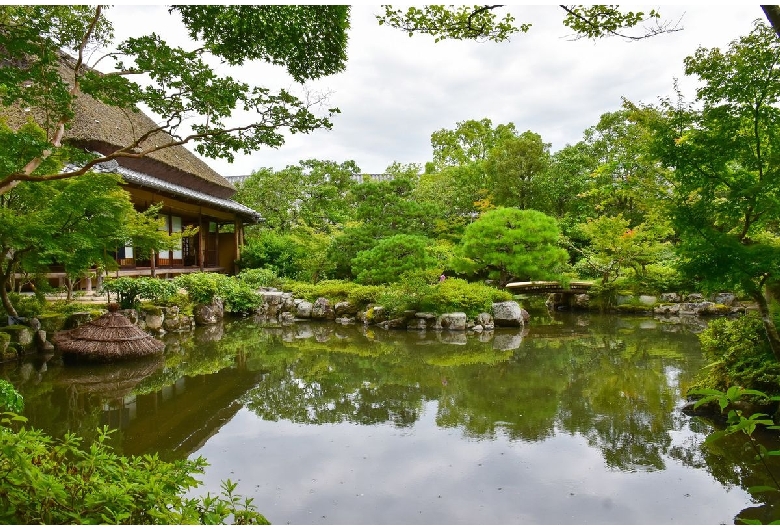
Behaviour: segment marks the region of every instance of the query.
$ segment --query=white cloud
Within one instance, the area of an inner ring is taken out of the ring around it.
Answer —
[[[344,72],[307,85],[314,91],[331,91],[329,104],[340,108],[342,113],[335,116],[333,130],[291,136],[280,149],[264,149],[250,155],[237,155],[233,165],[221,160],[208,160],[212,168],[225,175],[246,174],[260,167],[282,168],[303,159],[355,160],[365,173],[380,173],[393,161],[422,164],[431,158],[430,133],[441,128],[453,128],[459,120],[490,118],[494,124],[514,122],[518,129],[537,132],[557,150],[580,139],[584,129],[595,124],[601,114],[619,109],[622,97],[651,104],[661,96],[671,95],[674,78],[683,78],[683,59],[699,46],[722,47],[751,30],[753,20],[764,17],[759,5],[691,6],[664,6],[659,9],[664,17],[673,20],[684,14],[682,31],[632,43],[615,38],[596,41],[568,41],[569,31],[561,24],[562,12],[555,6],[544,6],[510,6],[518,21],[532,21],[530,32],[515,36],[510,43],[439,42],[423,35],[410,38],[402,32],[379,26],[373,18],[379,7],[352,6],[348,67]],[[184,39],[184,31],[171,32],[171,20],[163,6],[118,6],[108,13],[117,23],[117,33],[154,29],[171,40]],[[231,71],[249,82],[301,92],[279,68],[260,65]],[[685,79],[680,83],[688,96],[692,96],[693,80]]]

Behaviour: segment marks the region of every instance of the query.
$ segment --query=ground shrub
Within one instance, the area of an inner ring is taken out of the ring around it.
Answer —
[[[434,311],[438,313],[463,312],[472,318],[483,312],[492,312],[492,303],[511,300],[512,296],[509,292],[479,283],[470,283],[461,279],[448,279],[434,285],[428,289],[425,297],[422,302],[423,310],[428,311]]]
[[[223,300],[225,312],[236,314],[249,314],[255,311],[262,303],[262,296],[249,284],[236,277],[224,277],[219,285],[218,296]]]
[[[775,360],[767,341],[762,321],[755,315],[747,315],[735,319],[721,318],[710,321],[708,327],[699,336],[704,355],[709,363],[698,375],[693,388],[707,388],[725,391],[732,385],[761,391],[771,395],[780,393],[780,364]]]
[[[115,294],[122,309],[136,308],[143,299],[159,305],[165,305],[165,301],[170,299],[176,295],[178,289],[175,282],[158,278],[148,277],[123,277],[119,278],[106,279],[103,284],[101,293]]]
[[[224,289],[224,284],[228,281],[226,276],[216,273],[206,273],[200,272],[198,273],[186,274],[176,277],[173,282],[177,288],[181,288],[186,291],[191,301],[196,304],[211,304],[220,294]]]
[[[238,279],[249,286],[255,289],[263,287],[278,287],[281,285],[281,281],[277,275],[272,269],[266,268],[255,268],[241,271],[237,276]]]
[[[249,499],[242,499],[234,494],[235,484],[228,481],[223,484],[223,494],[216,497],[186,498],[187,491],[201,483],[192,476],[203,472],[207,462],[201,458],[164,463],[157,455],[125,456],[115,455],[107,444],[110,432],[107,428],[100,430],[96,441],[84,450],[81,438],[67,433],[62,440],[55,440],[39,430],[15,427],[18,421],[9,422],[7,413],[0,432],[0,524],[221,524],[228,522],[251,524],[267,524],[267,520],[257,512]]]

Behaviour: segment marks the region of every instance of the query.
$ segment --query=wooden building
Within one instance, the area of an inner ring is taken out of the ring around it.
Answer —
[[[230,199],[237,191],[232,184],[182,145],[159,150],[140,158],[121,157],[99,166],[93,170],[119,174],[137,209],[144,210],[153,204],[163,203],[161,226],[170,233],[180,232],[186,227],[199,227],[195,235],[183,238],[180,250],[160,252],[150,260],[137,260],[130,241],[127,247],[114,249],[114,255],[120,269],[109,274],[119,276],[159,275],[168,276],[197,271],[235,273],[235,261],[240,258],[244,225],[261,222],[260,213]],[[75,101],[75,118],[67,125],[64,142],[103,155],[108,155],[133,144],[138,139],[159,126],[143,112],[110,106],[85,94],[80,94]],[[23,125],[31,114],[42,127],[47,128],[45,116],[39,116],[34,109],[1,109],[3,115],[12,127]],[[142,149],[171,142],[173,138],[164,132],[156,132],[138,146]],[[61,71],[64,80],[73,76],[70,57],[64,56]],[[91,281],[87,278],[81,287],[91,291]],[[55,269],[52,278],[63,277]]]

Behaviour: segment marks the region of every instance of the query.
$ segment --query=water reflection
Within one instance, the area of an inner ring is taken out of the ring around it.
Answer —
[[[405,332],[326,323],[268,327],[260,321],[245,320],[199,329],[194,334],[168,335],[165,359],[110,367],[65,367],[57,357],[30,360],[17,367],[1,367],[24,395],[31,424],[59,437],[70,429],[89,440],[101,424],[120,430],[113,440],[117,451],[136,454],[155,451],[166,457],[185,457],[205,447],[212,438],[220,440],[237,424],[248,424],[247,413],[257,421],[284,431],[284,425],[318,427],[320,433],[371,426],[419,436],[430,420],[439,437],[457,432],[459,439],[474,444],[546,444],[547,450],[568,439],[599,453],[604,472],[660,473],[681,465],[692,470],[706,470],[723,485],[740,487],[759,480],[749,468],[736,466],[742,457],[740,449],[727,447],[717,454],[700,449],[702,424],[679,414],[681,392],[702,364],[697,338],[677,322],[581,315],[558,320],[548,317],[538,318],[525,330],[501,330],[480,334],[439,331]],[[527,521],[552,522],[536,514]],[[562,452],[580,451],[569,444]]]

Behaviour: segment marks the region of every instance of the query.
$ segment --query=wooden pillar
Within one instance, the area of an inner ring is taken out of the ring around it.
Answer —
[[[202,214],[199,212],[199,224],[198,239],[199,237],[198,262],[201,273],[204,269],[205,257],[205,252],[206,236],[204,232],[209,228],[204,226]]]
[[[215,221],[215,234],[214,238],[215,249],[214,253],[216,260],[215,266],[219,266],[220,262],[219,239],[220,227],[219,223]]]
[[[238,260],[240,260],[241,254],[241,240],[242,224],[240,220],[236,219],[234,223],[234,238],[235,252],[234,273],[238,275],[239,269]]]

